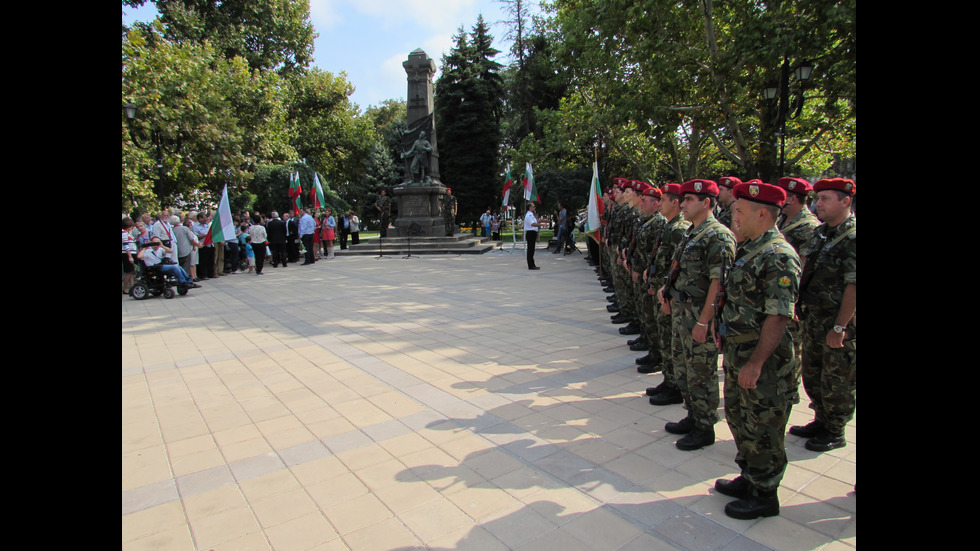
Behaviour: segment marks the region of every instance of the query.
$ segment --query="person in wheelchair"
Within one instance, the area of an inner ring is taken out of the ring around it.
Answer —
[[[179,283],[189,288],[198,288],[202,286],[195,283],[185,270],[178,265],[173,263],[165,263],[164,259],[169,259],[169,254],[172,250],[161,242],[161,239],[157,237],[152,237],[150,244],[139,251],[137,258],[143,261],[148,270],[152,270],[157,266],[159,271],[165,275],[173,275]]]

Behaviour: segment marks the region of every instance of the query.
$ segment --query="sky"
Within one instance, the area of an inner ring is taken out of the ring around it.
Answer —
[[[509,19],[505,5],[496,0],[310,0],[310,17],[316,34],[313,66],[336,75],[344,72],[356,89],[350,99],[363,110],[387,99],[405,100],[408,82],[402,64],[415,49],[421,48],[436,62],[437,70],[434,80],[438,78],[443,55],[449,52],[460,27],[470,33],[481,12],[494,38],[493,46],[502,52],[494,60],[505,64],[510,61],[509,53],[510,43],[503,39],[509,28],[501,22]],[[152,20],[156,13],[155,7],[149,1],[137,10],[123,6],[123,23]],[[540,9],[532,0],[529,6],[533,13],[540,13]]]

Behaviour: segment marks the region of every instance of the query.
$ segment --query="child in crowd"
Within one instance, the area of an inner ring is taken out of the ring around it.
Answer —
[[[248,266],[248,272],[253,274],[255,267],[255,258],[251,243],[251,237],[246,235],[245,240],[245,247],[246,255]]]

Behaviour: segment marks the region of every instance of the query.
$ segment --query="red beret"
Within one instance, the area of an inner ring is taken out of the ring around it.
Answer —
[[[647,184],[647,188],[642,191],[642,195],[655,197],[656,198],[662,198],[662,193],[661,189],[656,187],[652,185]]]
[[[781,207],[784,205],[786,198],[786,191],[778,186],[761,182],[762,181],[754,180],[749,182],[741,183],[735,186],[733,193],[736,199],[746,199],[755,202]]]
[[[686,182],[681,185],[681,194],[692,193],[709,195],[715,197],[719,196],[719,191],[717,183],[711,180],[697,179]]]
[[[613,183],[614,186],[620,189],[620,191],[624,191],[626,187],[630,184],[630,180],[623,178],[614,178]]]
[[[638,180],[631,180],[631,186],[633,190],[639,194],[642,194],[650,185],[645,182]]]
[[[677,183],[668,183],[663,187],[662,192],[667,193],[673,194],[681,197],[681,185]]]
[[[718,185],[723,186],[732,189],[737,185],[742,183],[741,180],[735,177],[726,177],[719,178]]]
[[[788,192],[795,193],[799,195],[806,195],[814,188],[807,180],[800,178],[783,177],[777,181],[777,185]]]
[[[823,179],[816,182],[813,186],[813,190],[817,192],[825,190],[833,190],[842,192],[851,195],[856,195],[856,186],[853,180],[841,178],[834,178],[830,179]]]

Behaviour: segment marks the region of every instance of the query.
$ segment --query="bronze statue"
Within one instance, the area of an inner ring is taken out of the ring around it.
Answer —
[[[409,168],[412,183],[424,183],[428,177],[427,173],[429,166],[429,156],[432,149],[431,144],[427,141],[425,132],[424,131],[419,134],[419,138],[415,141],[410,149],[402,154],[403,159],[412,158],[411,164]]]

